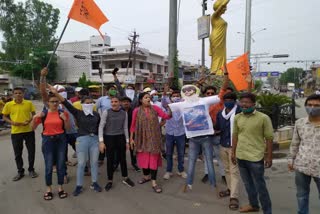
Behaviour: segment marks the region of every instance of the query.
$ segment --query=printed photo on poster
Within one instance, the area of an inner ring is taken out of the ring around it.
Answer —
[[[192,107],[188,108],[185,108],[183,113],[185,124],[187,131],[194,131],[205,130],[209,129],[209,127],[208,118],[207,118],[205,105],[200,105]]]

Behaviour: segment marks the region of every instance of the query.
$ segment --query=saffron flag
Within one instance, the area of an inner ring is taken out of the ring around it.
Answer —
[[[69,13],[68,18],[81,22],[90,26],[98,30],[103,39],[104,37],[102,34],[99,29],[100,29],[101,25],[109,21],[107,18],[93,0],[74,0],[73,6],[72,7]]]
[[[239,91],[248,89],[248,83],[246,80],[247,77],[250,73],[250,68],[249,64],[248,55],[246,52],[245,54],[228,63],[227,66],[228,71],[230,80],[232,81],[236,89]]]

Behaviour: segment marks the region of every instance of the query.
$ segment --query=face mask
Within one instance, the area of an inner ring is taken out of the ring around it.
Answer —
[[[117,91],[112,89],[110,90],[109,91],[109,95],[111,96],[115,96],[117,93]]]
[[[88,116],[89,114],[93,116],[94,114],[93,115],[93,110],[94,104],[82,104],[82,108],[85,115]]]
[[[128,97],[132,100],[133,100],[135,92],[133,89],[126,89],[125,92],[127,97]]]
[[[172,100],[172,102],[177,103],[175,102],[180,102],[181,100],[181,98],[179,97],[173,97]]]
[[[232,109],[235,105],[235,102],[234,101],[230,101],[228,102],[224,102],[224,106],[228,109]]]
[[[320,107],[305,107],[306,109],[307,114],[312,117],[315,117],[320,116]]]
[[[159,100],[159,97],[157,96],[153,96],[152,101],[155,102]]]
[[[59,95],[60,95],[64,98],[67,99],[67,92],[63,91],[64,92],[60,92]]]
[[[250,107],[246,109],[242,109],[242,112],[245,114],[249,114],[254,112],[255,108],[254,107]]]

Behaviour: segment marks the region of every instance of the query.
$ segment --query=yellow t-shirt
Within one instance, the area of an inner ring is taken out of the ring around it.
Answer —
[[[73,103],[73,107],[74,107],[79,110],[82,110],[82,106],[80,101],[77,101]],[[97,111],[97,109],[96,104],[95,106],[94,104],[93,111]]]
[[[14,100],[5,104],[4,109],[3,107],[2,114],[5,115],[9,115],[11,120],[14,122],[19,122],[21,123],[31,119],[32,117],[32,113],[35,113],[35,107],[32,102],[27,100],[23,100],[22,103],[17,104]],[[16,126],[12,125],[11,128],[11,133],[14,134],[30,132],[33,131],[29,123],[28,125],[24,126]]]

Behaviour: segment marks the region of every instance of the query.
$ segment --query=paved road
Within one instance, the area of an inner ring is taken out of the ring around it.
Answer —
[[[163,169],[159,174],[160,182],[163,186],[164,190],[163,194],[157,194],[153,193],[151,188],[148,184],[142,185],[137,184],[134,188],[125,187],[120,181],[120,173],[116,171],[114,188],[108,192],[95,193],[88,189],[90,182],[89,176],[85,178],[85,191],[79,197],[71,197],[63,200],[59,200],[55,191],[55,198],[49,202],[42,200],[43,191],[45,191],[44,178],[44,161],[41,153],[40,128],[37,131],[37,148],[35,168],[40,174],[39,178],[32,179],[27,176],[20,181],[16,182],[10,181],[16,172],[12,148],[10,141],[10,136],[8,132],[0,132],[0,214],[16,213],[31,214],[65,214],[63,213],[74,214],[126,213],[135,214],[147,213],[158,214],[159,213],[196,214],[218,213],[225,214],[238,212],[231,212],[227,207],[228,199],[217,199],[212,191],[207,184],[202,184],[200,180],[203,174],[203,166],[202,162],[197,162],[197,167],[193,191],[186,194],[181,191],[184,181],[180,178],[176,176],[169,181],[162,181]],[[272,199],[274,213],[279,214],[290,214],[295,213],[296,206],[294,178],[293,174],[288,173],[286,169],[286,164],[280,161],[280,163],[275,163],[273,167],[266,172],[267,182]],[[320,209],[320,205],[315,185],[312,184],[311,202],[310,203],[311,213],[318,213]],[[65,186],[66,191],[71,193],[75,186],[75,177],[76,167],[70,167],[69,172],[71,179],[70,183]],[[99,183],[104,186],[106,182],[106,170],[104,165],[99,170]],[[135,182],[139,179],[141,175],[135,172],[129,166],[129,175]],[[246,204],[245,190],[241,187],[241,204]],[[219,179],[219,188],[224,188],[224,186]],[[26,154],[24,154],[24,160],[26,160]],[[54,176],[54,184],[57,179]],[[37,104],[39,110],[41,105]]]

